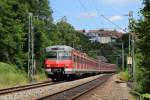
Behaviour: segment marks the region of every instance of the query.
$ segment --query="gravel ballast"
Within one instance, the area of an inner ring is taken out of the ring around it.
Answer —
[[[63,91],[70,88],[83,84],[87,82],[95,79],[103,75],[96,75],[98,76],[94,76],[78,80],[67,82],[62,83],[48,86],[46,86],[34,89],[27,90],[13,93],[9,94],[3,95],[0,96],[0,100],[34,100],[44,96],[50,95],[58,92]]]
[[[115,82],[119,79],[117,79],[117,75],[114,75],[103,84],[91,91],[83,95],[76,99],[77,100],[136,100],[129,92],[129,90],[126,83],[124,82],[120,82],[122,83]]]

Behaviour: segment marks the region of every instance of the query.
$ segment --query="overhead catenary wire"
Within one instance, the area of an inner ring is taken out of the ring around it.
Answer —
[[[111,23],[111,24],[115,26],[119,29],[125,32],[128,32],[126,30],[122,28],[118,25],[110,20],[102,14],[100,14],[99,10],[96,5],[95,0],[93,0],[93,2],[95,9],[97,12],[100,18],[102,17],[103,18],[107,21]]]
[[[122,28],[118,25],[113,22],[103,15],[101,15],[103,18],[115,26],[119,29],[125,32],[128,32],[126,30]]]
[[[88,15],[96,26],[97,27],[99,28],[99,26],[95,21],[88,11],[87,10],[83,3],[82,4],[81,0],[77,0],[79,1],[79,3],[84,10],[86,12],[87,12]]]

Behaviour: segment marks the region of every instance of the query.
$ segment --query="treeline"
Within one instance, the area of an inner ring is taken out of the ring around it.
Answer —
[[[55,45],[66,45],[71,46],[79,50],[87,50],[86,52],[90,51],[92,49],[92,45],[88,39],[83,35],[75,30],[73,26],[68,23],[64,19],[59,22],[55,24],[53,23],[52,12],[53,14],[52,8],[48,5],[50,5],[48,0],[0,0],[0,61],[8,63],[17,65],[20,69],[27,69],[27,62],[28,42],[28,14],[31,13],[33,14],[33,20],[32,18],[33,26],[35,53],[36,60],[38,63],[39,61],[38,66],[42,66],[44,58],[43,53],[44,55],[44,49],[46,46]]]
[[[142,16],[139,20],[135,22],[134,26],[134,30],[136,34],[136,52],[138,60],[137,61],[138,63],[136,67],[136,84],[135,86],[137,91],[141,92],[142,93],[149,93],[150,95],[150,0],[143,0],[143,7],[140,11],[140,12]]]

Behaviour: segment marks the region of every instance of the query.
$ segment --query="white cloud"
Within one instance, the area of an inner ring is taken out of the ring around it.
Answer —
[[[121,4],[121,5],[133,3],[137,2],[139,0],[103,0],[104,3],[111,4]]]
[[[109,18],[109,20],[114,21],[122,20],[124,18],[121,16],[113,16]]]
[[[96,12],[82,12],[78,14],[77,17],[78,19],[89,18],[94,18],[98,16],[98,13]]]

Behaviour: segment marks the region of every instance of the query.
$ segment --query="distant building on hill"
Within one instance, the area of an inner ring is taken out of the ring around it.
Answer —
[[[91,42],[98,42],[103,44],[111,42],[116,42],[116,40],[122,37],[123,33],[119,32],[115,30],[107,30],[102,29],[98,30],[87,30],[89,31],[81,30],[76,30],[82,33],[88,37]]]

